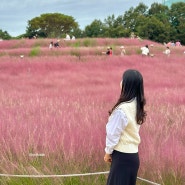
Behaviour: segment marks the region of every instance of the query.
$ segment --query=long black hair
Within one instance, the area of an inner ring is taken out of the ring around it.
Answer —
[[[127,102],[132,101],[135,97],[137,102],[137,106],[136,119],[138,124],[141,125],[145,120],[146,116],[146,112],[144,109],[145,103],[146,105],[146,100],[144,94],[143,78],[140,72],[136,70],[130,69],[128,70],[126,70],[123,74],[121,86],[121,93],[119,98],[117,102],[113,107],[111,111],[109,111],[109,114],[111,114],[116,107],[123,102]]]

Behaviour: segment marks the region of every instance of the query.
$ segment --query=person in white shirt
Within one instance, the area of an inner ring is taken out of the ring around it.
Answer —
[[[141,46],[142,56],[149,56],[149,48],[147,44],[146,46],[142,47]]]
[[[69,34],[66,34],[66,38],[64,40],[68,41],[69,39],[70,41],[70,37]]]
[[[169,56],[171,52],[169,47],[166,47],[166,49],[163,53],[167,55],[168,56]]]
[[[116,103],[111,110],[108,122],[106,126],[106,142],[104,160],[106,162],[111,162],[110,172],[107,181],[107,185],[135,185],[136,183],[137,175],[139,167],[139,160],[138,147],[140,143],[140,137],[139,133],[140,127],[144,122],[146,117],[146,113],[144,109],[146,102],[144,94],[143,78],[140,72],[136,70],[129,69],[124,72],[122,80],[120,84],[121,90],[121,94]]]
[[[121,51],[121,56],[122,56],[126,55],[126,51],[124,47],[125,46],[122,46],[120,47]]]
[[[53,42],[50,42],[49,47],[50,51],[53,47]]]

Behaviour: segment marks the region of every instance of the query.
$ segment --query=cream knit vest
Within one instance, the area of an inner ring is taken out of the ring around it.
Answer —
[[[116,150],[125,153],[137,153],[138,151],[138,146],[140,142],[140,138],[139,133],[140,125],[137,124],[136,119],[136,99],[134,99],[134,100],[130,102],[126,102],[121,104],[116,108],[121,109],[122,109],[126,115],[126,116],[128,120],[128,124],[122,133],[120,139],[118,143],[115,147],[114,150]]]

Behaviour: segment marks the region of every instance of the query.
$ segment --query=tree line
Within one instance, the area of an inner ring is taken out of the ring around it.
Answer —
[[[77,38],[90,37],[90,38],[99,37],[107,37],[112,38],[129,37],[133,34],[142,38],[152,40],[158,42],[164,42],[180,40],[182,44],[185,44],[185,2],[179,2],[171,5],[171,7],[166,6],[159,3],[154,3],[149,7],[142,3],[135,7],[136,8],[132,7],[122,15],[115,17],[115,15],[110,15],[102,21],[97,19],[93,21],[82,30],[79,27],[79,25],[72,16],[65,15],[60,13],[46,13],[32,19],[28,21],[28,24],[26,29],[26,33],[17,37],[27,37],[31,38],[35,36],[43,38],[49,38],[54,37],[58,38],[65,37],[65,34],[73,35]],[[0,37],[4,39],[8,39],[12,37],[5,31],[0,30]]]

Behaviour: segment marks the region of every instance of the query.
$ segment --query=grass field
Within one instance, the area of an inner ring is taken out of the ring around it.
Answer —
[[[141,126],[141,144],[139,149],[141,163],[138,176],[153,181],[162,185],[185,185],[185,159],[185,123],[184,119],[185,111],[185,72],[185,47],[171,48],[171,54],[168,58],[162,53],[165,47],[160,44],[145,40],[141,41],[133,39],[84,39],[68,42],[61,41],[61,48],[48,49],[51,39],[35,40],[13,40],[0,42],[0,160],[0,174],[29,175],[53,175],[87,173],[109,171],[109,165],[103,162],[105,142],[105,127],[108,117],[108,111],[112,108],[120,93],[119,85],[123,71],[130,68],[139,70],[143,74],[145,87],[147,118],[146,122]],[[71,185],[106,185],[107,174],[91,176],[56,178],[38,178],[0,177],[0,185]],[[140,47],[148,43],[153,57],[141,57],[140,52]],[[101,53],[108,45],[113,47],[113,57],[106,56]],[[125,45],[127,56],[120,56],[120,45]],[[145,182],[138,180],[137,185],[148,185]]]

